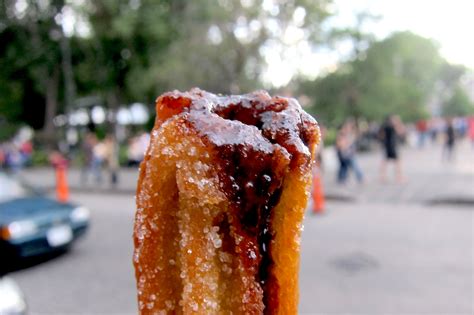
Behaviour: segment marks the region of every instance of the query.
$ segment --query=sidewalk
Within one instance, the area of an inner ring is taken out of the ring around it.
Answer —
[[[74,192],[95,193],[99,194],[103,193],[110,194],[134,194],[135,192],[138,176],[138,168],[120,168],[118,175],[118,182],[115,187],[110,184],[110,174],[104,169],[101,183],[97,183],[90,173],[86,182],[82,184],[81,175],[81,170],[77,168],[72,168],[68,170],[67,177],[70,190]],[[55,189],[55,174],[53,168],[32,168],[22,170],[19,175],[27,183],[42,190],[50,191]]]
[[[441,146],[427,147],[423,149],[405,148],[401,153],[405,175],[407,181],[401,184],[390,181],[386,183],[381,183],[377,175],[382,153],[378,152],[363,153],[358,156],[358,162],[364,172],[365,180],[363,184],[358,185],[352,177],[346,185],[341,186],[336,183],[337,160],[334,148],[330,147],[324,151],[324,189],[327,199],[333,200],[357,202],[410,203],[451,203],[474,204],[474,149],[467,143],[461,143],[458,147],[456,161],[452,164],[441,161]],[[68,173],[68,179],[71,191],[90,193],[134,194],[138,175],[138,168],[122,168],[119,173],[119,182],[115,188],[109,184],[109,174],[104,170],[103,175],[103,183],[98,185],[90,175],[88,184],[81,185],[80,169],[70,169]],[[24,169],[20,174],[27,182],[42,189],[53,190],[55,185],[54,171],[50,168]]]
[[[394,180],[393,169],[388,169],[388,180],[385,184],[380,181],[378,173],[382,157],[382,152],[360,153],[357,160],[364,173],[364,183],[359,185],[352,176],[346,185],[341,186],[336,183],[337,160],[335,151],[332,147],[324,151],[325,174],[324,178],[326,195],[331,199],[348,200],[365,203],[427,203],[474,204],[474,150],[469,143],[460,143],[457,149],[456,159],[452,164],[441,160],[442,149],[440,145],[426,147],[422,149],[412,148],[406,148],[401,151],[401,156],[404,174],[407,180],[403,183],[398,183]]]

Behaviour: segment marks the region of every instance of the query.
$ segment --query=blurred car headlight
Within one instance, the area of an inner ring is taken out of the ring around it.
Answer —
[[[71,212],[70,217],[71,221],[75,223],[79,223],[86,222],[89,220],[90,216],[90,212],[87,208],[83,207],[77,207]]]
[[[16,221],[9,223],[6,227],[2,228],[2,237],[6,239],[16,239],[32,235],[38,232],[38,227],[33,221],[27,220],[23,220],[25,221]]]

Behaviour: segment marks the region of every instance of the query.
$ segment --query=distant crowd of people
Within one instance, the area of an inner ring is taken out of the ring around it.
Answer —
[[[452,161],[455,157],[455,150],[458,139],[468,138],[474,149],[474,116],[470,117],[449,117],[444,119],[440,118],[434,118],[427,120],[421,120],[416,123],[415,127],[417,138],[416,144],[418,148],[422,148],[428,144],[429,142],[434,143],[441,141],[443,142],[443,146],[442,159],[445,161]]]
[[[383,157],[380,164],[379,177],[382,182],[387,181],[387,171],[388,165],[393,164],[395,172],[395,177],[398,182],[404,182],[405,179],[402,168],[399,151],[399,145],[408,141],[408,136],[411,134],[416,137],[416,146],[420,148],[424,147],[428,141],[435,142],[443,141],[442,159],[447,162],[454,160],[456,143],[458,138],[468,137],[474,146],[474,117],[440,118],[435,118],[428,120],[420,120],[415,124],[407,127],[397,115],[390,115],[380,124],[373,123],[367,125],[365,129],[360,128],[354,119],[348,119],[342,124],[338,130],[335,144],[339,166],[337,174],[337,182],[340,184],[345,184],[351,171],[359,183],[364,182],[364,175],[362,170],[358,165],[356,157],[358,151],[362,147],[370,146],[370,142],[379,142],[383,152]]]
[[[7,141],[0,144],[0,168],[9,170],[16,171],[27,165],[31,163],[31,159],[33,151],[33,146],[31,140],[23,140],[16,140]]]
[[[142,132],[128,138],[125,142],[120,145],[113,134],[108,134],[102,140],[93,132],[87,132],[81,137],[77,146],[68,147],[68,150],[60,149],[65,146],[58,145],[58,147],[52,149],[44,148],[44,158],[40,159],[44,162],[49,162],[51,166],[56,167],[59,165],[66,166],[75,160],[75,164],[79,163],[81,171],[80,178],[82,185],[86,185],[92,182],[99,184],[104,183],[104,177],[108,177],[110,184],[113,186],[117,185],[119,178],[120,159],[124,166],[137,167],[143,159],[149,143],[150,135],[146,132]],[[0,142],[0,169],[12,172],[17,172],[26,166],[31,165],[34,150],[31,138],[26,140],[15,137],[8,141]]]
[[[119,159],[119,146],[113,135],[107,135],[103,140],[99,140],[95,134],[91,132],[85,135],[81,148],[83,157],[82,162],[81,177],[81,181],[83,185],[87,184],[91,175],[97,184],[101,184],[103,180],[103,168],[109,172],[110,183],[114,186],[118,183],[118,171],[120,166]],[[143,159],[149,142],[149,134],[143,131],[141,134],[129,138],[127,142],[126,152],[127,156],[127,166],[138,166]]]
[[[107,135],[103,140],[99,140],[94,133],[86,134],[82,143],[82,153],[83,157],[81,173],[81,180],[82,184],[87,184],[90,175],[92,175],[97,183],[101,184],[103,180],[102,170],[104,167],[108,169],[111,184],[116,185],[118,181],[118,170],[119,166],[118,155],[118,145],[115,139],[112,135]]]
[[[399,145],[408,142],[421,149],[430,143],[443,143],[442,160],[449,162],[455,158],[456,144],[459,138],[468,137],[474,146],[474,117],[440,118],[433,118],[426,120],[420,120],[414,124],[404,124],[398,115],[390,115],[381,123],[362,123],[352,118],[347,119],[338,129],[335,141],[335,146],[339,168],[336,175],[337,182],[344,185],[352,174],[358,183],[363,183],[365,179],[364,173],[357,160],[357,153],[362,150],[371,150],[377,145],[383,153],[379,169],[379,179],[383,182],[387,180],[387,171],[389,166],[393,167],[396,181],[405,182],[400,156]],[[94,132],[87,132],[76,147],[69,159],[74,159],[74,152],[78,154],[81,167],[81,184],[86,185],[93,179],[97,185],[104,181],[104,170],[108,175],[110,183],[113,187],[118,183],[119,177],[120,160],[128,167],[137,167],[144,158],[150,139],[149,133],[143,132],[131,136],[120,146],[114,135],[110,134],[100,140]],[[17,137],[12,140],[0,143],[0,168],[16,171],[31,163],[33,151],[32,139],[21,139]],[[320,145],[317,152],[318,165],[322,165],[322,158],[323,146]],[[58,158],[52,159],[50,154],[49,160],[54,167]],[[323,136],[327,131],[322,127]],[[54,156],[61,154],[58,150]],[[63,158],[67,164],[67,160],[62,153]]]

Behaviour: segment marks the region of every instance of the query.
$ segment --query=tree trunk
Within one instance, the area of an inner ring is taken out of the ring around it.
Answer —
[[[59,72],[59,68],[56,66],[50,74],[46,80],[46,99],[45,118],[43,130],[44,141],[45,140],[49,147],[53,147],[55,143],[55,129],[54,125],[53,120],[57,112],[58,102],[58,94]]]
[[[64,79],[65,93],[65,112],[67,115],[71,113],[74,104],[76,93],[76,88],[74,80],[74,74],[72,66],[71,54],[70,43],[70,39],[66,37],[63,31],[61,39],[60,44],[62,59],[62,70]]]
[[[113,114],[113,119],[109,121],[107,131],[110,134],[116,135],[117,125],[117,114],[121,101],[120,92],[115,88],[114,88],[109,91],[108,92],[106,96],[106,101],[108,108]]]

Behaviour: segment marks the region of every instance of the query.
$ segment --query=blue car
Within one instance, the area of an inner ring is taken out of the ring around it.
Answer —
[[[19,259],[66,249],[77,239],[84,234],[88,228],[90,215],[89,210],[71,203],[61,203],[37,193],[15,178],[0,172],[0,251],[2,258]]]

